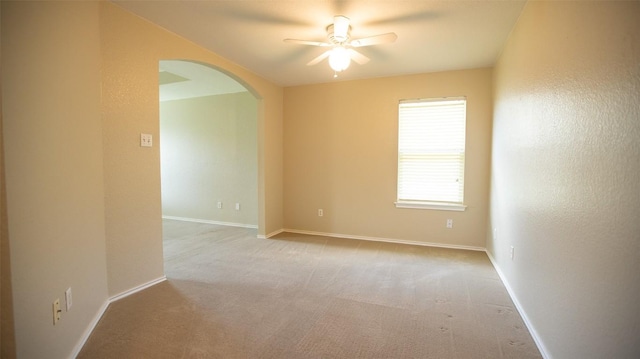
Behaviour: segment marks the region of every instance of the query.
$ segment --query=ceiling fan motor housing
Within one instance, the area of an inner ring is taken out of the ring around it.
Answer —
[[[327,26],[327,31],[329,40],[335,44],[341,44],[346,43],[349,39],[349,35],[351,28],[350,24],[350,20],[346,16],[340,15],[334,16],[334,21],[332,25]]]
[[[334,25],[332,24],[328,26],[327,25],[326,31],[327,29],[327,36],[331,43],[336,44],[342,44],[347,42],[350,38],[350,34],[351,26],[348,27],[346,33],[344,34],[336,34],[334,30]]]

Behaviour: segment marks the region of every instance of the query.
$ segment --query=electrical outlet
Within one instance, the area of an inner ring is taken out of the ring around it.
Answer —
[[[53,314],[53,323],[55,326],[60,319],[61,319],[61,315],[60,302],[59,298],[54,301],[52,306]]]
[[[143,147],[152,147],[152,135],[150,134],[143,134],[143,132],[140,136],[140,146]]]
[[[235,209],[238,210],[240,210],[240,203],[236,203],[235,205]]]
[[[66,311],[68,311],[71,309],[72,305],[72,291],[70,287],[65,291],[65,299],[66,307]]]
[[[498,230],[497,228],[493,228],[493,240],[496,241],[498,237]]]
[[[318,209],[318,215],[319,217],[323,217],[323,209]]]
[[[512,245],[510,248],[510,259],[513,260],[514,260],[514,248]]]
[[[453,226],[453,220],[451,219],[447,219],[446,225],[446,229],[447,228],[451,229]]]
[[[220,201],[217,202],[217,207],[218,209],[222,209],[223,207],[223,203]]]

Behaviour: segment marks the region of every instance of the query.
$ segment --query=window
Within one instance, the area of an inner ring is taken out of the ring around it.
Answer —
[[[396,207],[405,208],[420,208],[463,211],[467,207],[463,205],[464,192],[465,142],[466,116],[466,98],[443,98],[441,99],[413,100],[400,100],[399,109],[398,176],[397,200]]]

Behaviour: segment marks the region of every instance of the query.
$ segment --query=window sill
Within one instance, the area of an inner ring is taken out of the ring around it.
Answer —
[[[399,201],[395,203],[396,208],[422,209],[436,210],[457,211],[465,211],[467,206],[462,204],[445,203],[433,202],[405,202]]]

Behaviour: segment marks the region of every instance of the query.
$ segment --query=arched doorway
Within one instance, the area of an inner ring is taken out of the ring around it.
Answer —
[[[258,166],[258,108],[259,100],[252,90],[228,75],[210,66],[192,61],[180,60],[161,60],[159,65],[160,109],[160,133],[162,212],[163,218],[186,221],[252,228],[257,228],[259,219]]]

